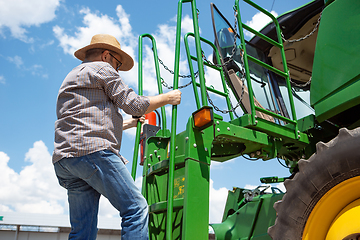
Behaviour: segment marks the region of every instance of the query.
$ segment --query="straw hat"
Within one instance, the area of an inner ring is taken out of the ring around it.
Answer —
[[[98,48],[102,48],[104,49],[113,51],[119,54],[121,58],[120,60],[122,64],[119,70],[123,71],[127,71],[131,69],[133,67],[134,63],[133,59],[126,53],[123,51],[121,49],[120,43],[118,42],[116,38],[110,35],[106,34],[97,34],[92,37],[91,42],[89,45],[82,48],[78,50],[74,53],[75,57],[82,61],[84,61],[86,52],[87,51],[91,49]]]

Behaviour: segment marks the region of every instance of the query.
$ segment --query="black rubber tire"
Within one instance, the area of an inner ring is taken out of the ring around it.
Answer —
[[[275,203],[274,207],[277,213],[277,218],[274,225],[268,229],[268,233],[273,240],[301,240],[308,217],[317,203],[325,193],[338,184],[348,179],[355,177],[360,176],[360,128],[349,130],[343,128],[339,130],[339,135],[327,143],[319,142],[316,146],[316,152],[307,160],[299,160],[299,172],[295,174],[294,178],[286,180],[284,184],[287,190],[282,200]]]

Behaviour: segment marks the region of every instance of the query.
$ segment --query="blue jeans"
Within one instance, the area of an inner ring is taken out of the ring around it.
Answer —
[[[100,195],[105,196],[115,208],[119,211],[122,218],[121,225],[122,226],[121,235],[121,240],[141,240],[148,239],[148,206],[146,201],[136,186],[129,172],[122,161],[117,155],[110,151],[104,150],[80,157],[70,158],[65,158],[55,163],[54,166],[60,185],[67,189],[70,215],[71,231],[68,239],[95,240],[97,235],[97,219]]]

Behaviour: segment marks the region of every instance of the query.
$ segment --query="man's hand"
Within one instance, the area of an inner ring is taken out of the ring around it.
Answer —
[[[178,90],[173,90],[165,94],[168,95],[168,104],[175,105],[176,105],[180,104],[181,100],[181,94],[182,94],[180,90],[176,89]]]
[[[139,118],[131,118],[123,121],[123,130],[129,129],[130,128],[135,127],[137,126],[137,122],[140,121],[142,125],[145,121],[145,117],[144,115]]]

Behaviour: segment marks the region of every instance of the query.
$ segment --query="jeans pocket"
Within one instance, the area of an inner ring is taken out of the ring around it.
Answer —
[[[98,168],[96,164],[92,159],[92,157],[89,157],[89,154],[88,156],[80,157],[79,161],[75,164],[73,165],[74,169],[77,173],[77,177],[78,176],[82,179],[87,180],[91,178],[98,170]]]
[[[73,178],[78,178],[86,180],[91,178],[98,170],[98,168],[96,164],[96,152],[95,154],[91,154],[79,157],[69,158],[64,159],[59,161],[58,164],[56,171],[60,172],[60,177],[63,177],[64,179]]]

